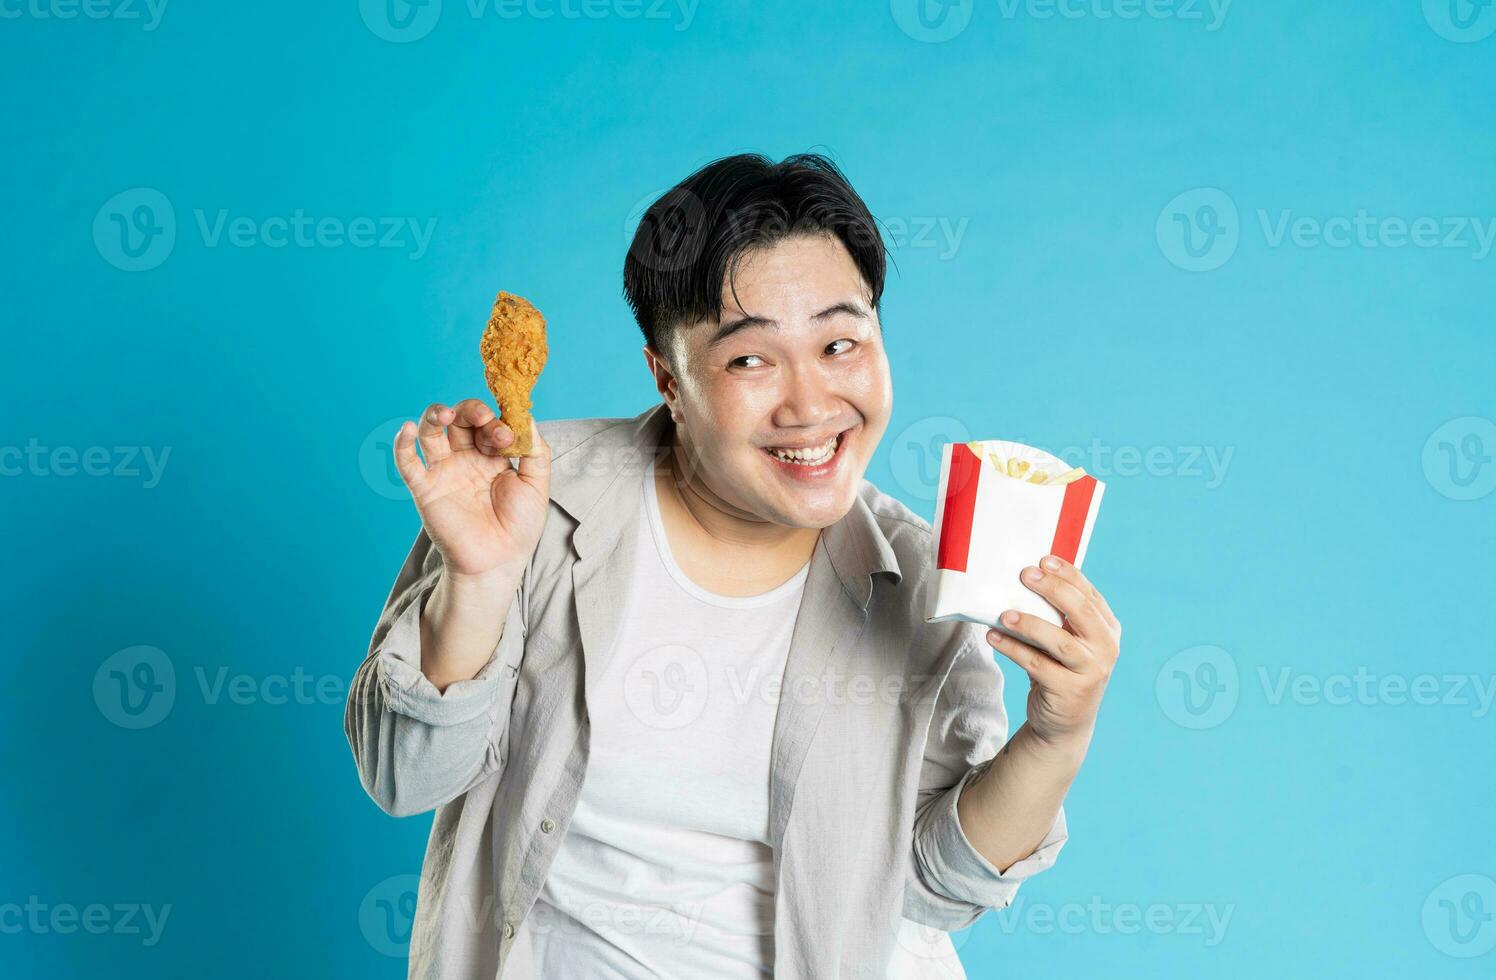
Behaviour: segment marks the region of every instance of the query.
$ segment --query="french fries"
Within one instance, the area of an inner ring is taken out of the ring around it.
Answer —
[[[1083,468],[1076,467],[1058,474],[1052,474],[1047,471],[1034,467],[1029,460],[1014,458],[1004,458],[996,452],[985,448],[980,442],[972,442],[967,445],[979,458],[985,457],[1001,475],[1038,485],[1057,486],[1071,483],[1087,475]]]

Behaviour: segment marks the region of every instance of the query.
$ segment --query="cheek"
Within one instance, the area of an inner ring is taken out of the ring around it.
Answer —
[[[847,385],[855,404],[869,421],[886,420],[891,413],[892,395],[891,377],[886,358],[879,356],[866,358],[846,379]]]
[[[716,383],[705,386],[699,392],[703,417],[710,419],[717,432],[725,436],[752,435],[762,428],[763,420],[771,414],[779,399],[779,394],[772,384],[741,383],[732,378],[724,378]]]
[[[740,465],[743,447],[752,443],[763,428],[763,419],[771,413],[773,402],[766,392],[747,385],[735,385],[729,380],[696,386],[689,397],[683,400],[684,415],[694,443],[713,461],[713,469]]]

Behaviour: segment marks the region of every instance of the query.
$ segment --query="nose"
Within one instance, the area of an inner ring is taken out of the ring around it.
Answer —
[[[824,428],[841,417],[843,402],[819,364],[794,366],[785,374],[785,385],[774,420],[775,425],[783,430]]]

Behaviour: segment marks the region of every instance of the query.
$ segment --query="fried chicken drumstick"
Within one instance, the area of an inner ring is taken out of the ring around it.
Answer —
[[[486,382],[497,400],[502,420],[514,433],[515,439],[502,455],[511,457],[529,455],[532,450],[531,392],[546,362],[548,352],[544,316],[524,298],[505,292],[499,292],[480,343],[480,351],[485,367]]]

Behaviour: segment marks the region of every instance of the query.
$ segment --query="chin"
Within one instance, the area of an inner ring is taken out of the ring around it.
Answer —
[[[824,529],[842,519],[851,509],[855,501],[855,487],[846,490],[829,499],[823,494],[817,494],[815,500],[778,500],[779,506],[770,510],[773,515],[770,519],[779,524],[804,529]]]

